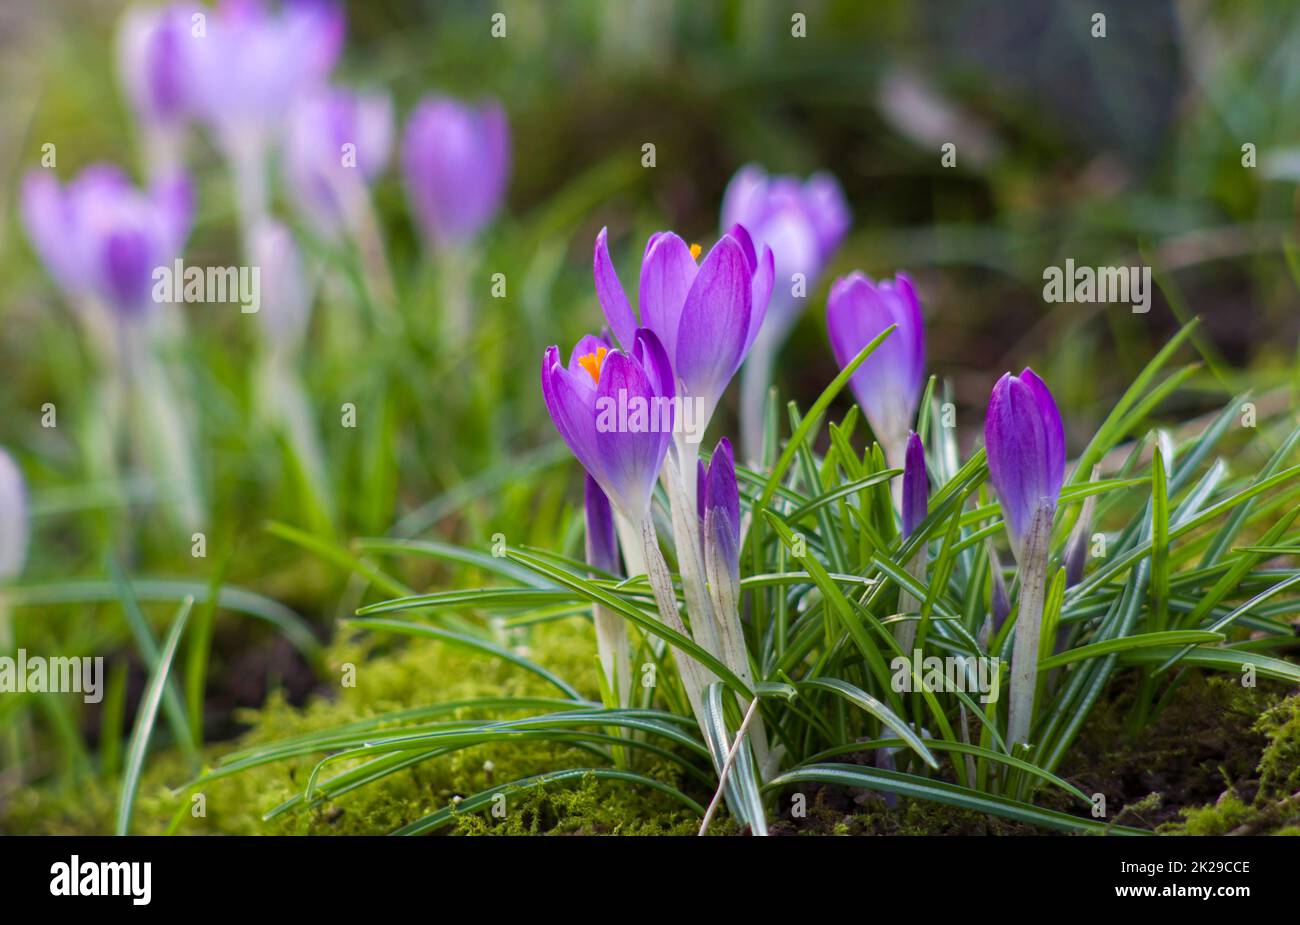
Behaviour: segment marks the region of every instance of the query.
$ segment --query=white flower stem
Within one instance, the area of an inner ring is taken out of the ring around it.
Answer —
[[[1019,559],[1019,611],[1015,622],[1009,700],[1008,746],[1028,743],[1032,723],[1046,585],[1049,547],[1052,523],[1052,509],[1040,508],[1035,514],[1021,548]]]

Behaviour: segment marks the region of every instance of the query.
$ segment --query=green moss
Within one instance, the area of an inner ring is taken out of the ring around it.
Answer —
[[[1229,783],[1229,787],[1213,804],[1182,809],[1183,821],[1161,828],[1165,832],[1192,835],[1219,835],[1232,833],[1257,834],[1300,835],[1300,694],[1287,697],[1260,715],[1252,730],[1266,739],[1257,767],[1258,778]],[[1247,799],[1246,794],[1254,790],[1254,799]]]
[[[317,809],[284,813],[266,822],[262,815],[302,791],[320,754],[255,767],[201,786],[206,815],[194,816],[190,794],[173,792],[195,778],[178,754],[170,749],[152,755],[140,789],[133,832],[161,833],[180,810],[179,834],[382,834],[489,787],[546,771],[600,763],[592,754],[561,744],[515,741],[507,744],[472,748],[432,759],[344,795]],[[237,743],[208,748],[205,756],[210,762],[229,751],[412,707],[487,696],[563,696],[544,680],[500,661],[433,641],[409,640],[393,646],[392,638],[378,635],[342,640],[330,648],[329,664],[341,679],[345,665],[356,665],[355,684],[296,709],[276,695],[261,709],[240,716],[250,727]],[[699,822],[671,797],[622,782],[588,779],[550,785],[507,796],[505,818],[495,818],[489,809],[461,816],[444,832],[514,834],[545,832],[648,834],[693,832]],[[113,831],[118,782],[91,777],[64,791],[52,786],[22,790],[6,808],[3,829],[22,832],[77,833]],[[544,625],[533,631],[529,655],[594,699],[596,682],[594,641],[588,624],[569,621]],[[666,762],[637,770],[679,787],[674,766]],[[463,709],[446,719],[466,719],[487,714]],[[327,776],[350,766],[337,762],[327,767]]]

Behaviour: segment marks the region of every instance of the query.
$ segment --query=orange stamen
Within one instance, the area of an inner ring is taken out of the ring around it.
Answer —
[[[693,260],[698,260],[699,257],[702,251],[701,245],[697,243],[692,243],[689,248],[691,256]]]
[[[605,358],[608,352],[606,347],[600,347],[594,352],[578,358],[578,362],[589,374],[593,378],[593,383],[598,385],[601,369]]]

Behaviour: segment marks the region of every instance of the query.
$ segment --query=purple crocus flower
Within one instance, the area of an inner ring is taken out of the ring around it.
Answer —
[[[382,172],[389,160],[393,133],[393,112],[390,98],[384,93],[367,94],[330,87],[305,98],[296,105],[290,115],[285,144],[284,165],[287,186],[297,206],[320,229],[331,234],[347,220],[356,198],[364,195],[366,186]]]
[[[910,278],[899,273],[893,281],[874,282],[859,271],[836,280],[830,291],[827,310],[827,325],[834,356],[843,368],[870,342],[892,324],[898,326],[855,372],[850,384],[877,438],[881,443],[892,467],[900,464],[907,434],[916,413],[924,385],[925,351],[923,322],[920,305]]]
[[[929,493],[923,444],[916,432],[909,432],[905,454],[902,494],[902,528],[904,536],[910,536],[928,515],[928,501]]]
[[[850,225],[849,211],[838,182],[829,173],[817,173],[804,182],[793,176],[769,176],[759,165],[751,164],[741,168],[731,179],[723,196],[721,223],[724,229],[738,224],[748,229],[756,245],[770,247],[775,256],[773,300],[742,375],[740,413],[742,444],[748,459],[757,460],[761,454],[764,409],[778,351],[798,317],[805,297],[819,278]]]
[[[1065,447],[1062,420],[1052,395],[1040,378],[1027,367],[1018,378],[1007,372],[994,386],[987,411],[985,437],[990,477],[1000,502],[1005,522],[1017,560],[1021,558],[1026,537],[1036,516],[1044,514],[1049,530],[1064,479]]]
[[[262,0],[224,0],[208,18],[202,35],[194,36],[194,73],[198,103],[205,117],[212,123],[227,145],[240,145],[239,133],[261,136],[278,129],[294,102],[319,87],[332,69],[342,47],[346,24],[341,7],[330,0],[288,0],[273,13]]]
[[[696,401],[701,412],[685,423],[691,443],[698,443],[723,392],[744,359],[764,320],[773,285],[774,260],[771,248],[765,247],[759,256],[746,229],[738,225],[716,243],[701,263],[697,264],[700,246],[689,246],[673,232],[658,232],[648,239],[641,266],[639,296],[640,322],[659,336],[682,390],[681,401]],[[596,238],[593,267],[597,295],[608,322],[619,341],[626,346],[639,324],[609,256],[606,228]]]
[[[631,353],[611,348],[603,339],[588,334],[575,346],[567,367],[561,363],[557,346],[548,347],[544,354],[541,374],[544,399],[553,422],[568,446],[620,513],[632,524],[641,525],[648,510],[651,494],[672,437],[672,400],[674,393],[671,367],[659,339],[648,329],[638,329],[633,336]]]
[[[50,171],[34,170],[25,177],[21,193],[22,220],[31,244],[57,284],[72,298],[96,295],[123,317],[143,315],[151,303],[154,269],[169,264],[179,255],[190,228],[193,206],[189,181],[183,176],[155,184],[148,194],[135,188],[121,170],[109,163],[90,166],[64,188]]]
[[[123,17],[118,36],[118,67],[123,89],[137,118],[147,125],[174,125],[182,123],[194,114],[196,91],[194,68],[194,43],[202,39],[193,34],[194,24],[192,18],[200,9],[188,4],[176,4],[164,7],[131,7]]]
[[[509,128],[503,108],[493,101],[476,108],[446,97],[429,96],[419,104],[409,118],[402,141],[401,159],[409,200],[425,240],[440,250],[462,245],[471,241],[500,208],[506,189],[510,165]]]
[[[774,328],[788,327],[785,316],[793,313],[799,302],[791,293],[794,274],[801,274],[808,287],[812,286],[839,245],[850,224],[850,216],[841,188],[833,176],[822,171],[803,182],[792,176],[768,176],[761,166],[751,164],[743,167],[733,176],[724,194],[721,213],[724,229],[740,223],[750,232],[757,246],[770,246],[776,258],[777,290],[768,324]]]

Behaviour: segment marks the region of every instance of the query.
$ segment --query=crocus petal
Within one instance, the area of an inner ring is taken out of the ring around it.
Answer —
[[[584,482],[584,508],[586,527],[585,551],[587,563],[600,570],[614,574],[620,574],[619,563],[619,551],[612,511],[608,498],[592,475],[586,474]]]
[[[596,239],[593,260],[593,274],[598,299],[609,325],[620,345],[625,349],[630,349],[638,326],[636,316],[632,309],[609,255],[606,228],[602,228]]]
[[[654,332],[647,328],[640,328],[635,332],[633,355],[648,375],[656,394],[671,399],[676,395],[676,385],[673,368],[663,344]]]
[[[773,251],[765,245],[759,258],[753,280],[751,316],[743,353],[747,355],[765,320],[773,291],[775,268]]]
[[[66,291],[76,291],[82,284],[78,264],[74,256],[74,248],[69,246],[74,231],[70,226],[68,205],[57,179],[51,172],[36,169],[25,176],[22,184],[20,208],[24,228],[31,245],[56,283]]]
[[[928,484],[923,445],[918,435],[910,431],[905,454],[902,495],[902,526],[904,536],[909,536],[924,520],[928,513]]]
[[[1033,370],[1027,367],[1021,373],[1021,380],[1025,382],[1033,396],[1046,441],[1045,449],[1047,465],[1045,472],[1045,494],[1058,498],[1064,480],[1065,458],[1066,454],[1063,424],[1058,408],[1047,386]]]
[[[710,413],[743,359],[749,331],[752,303],[752,285],[742,248],[734,239],[724,236],[712,249],[702,265],[686,297],[677,332],[674,368],[689,397],[703,399]]]
[[[677,342],[684,304],[695,280],[701,271],[692,257],[688,245],[677,235],[670,232],[660,234],[643,261],[640,278],[639,305],[643,325],[657,332],[669,356],[676,359]]]
[[[553,422],[564,441],[589,474],[604,483],[605,474],[596,451],[596,424],[594,408],[595,391],[579,385],[581,380],[571,374],[559,364],[558,347],[548,347],[542,360],[542,377],[543,397]]]
[[[652,491],[671,438],[671,424],[666,425],[656,417],[666,406],[656,404],[657,394],[645,370],[630,357],[618,350],[606,358],[598,385],[595,406],[596,410],[628,407],[628,422],[619,421],[617,428],[594,427],[594,451],[605,478],[597,476],[606,492],[628,519],[637,522],[645,516]],[[644,419],[638,422],[633,415],[639,405],[644,411]]]

